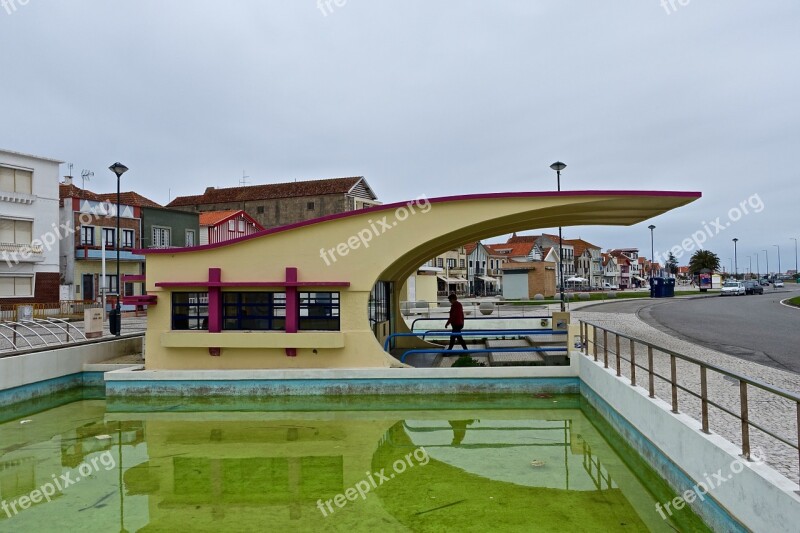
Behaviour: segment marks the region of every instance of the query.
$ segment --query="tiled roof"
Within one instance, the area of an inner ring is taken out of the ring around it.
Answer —
[[[477,248],[478,244],[476,241],[475,243],[471,243],[464,245],[465,250],[465,254],[468,255],[470,254]]]
[[[219,188],[208,187],[203,195],[185,196],[177,197],[169,203],[168,207],[199,205],[221,203],[252,201],[271,199],[323,195],[344,194],[350,191],[364,177],[339,178],[281,183],[225,188]]]
[[[204,226],[213,226],[239,213],[245,212],[241,210],[222,210],[220,211],[215,211],[201,212],[199,216],[199,225]]]
[[[102,198],[97,194],[87,190],[79,188],[73,184],[67,184],[61,183],[59,186],[59,198],[62,200],[66,198],[78,198],[96,201],[102,201]]]
[[[518,236],[515,232],[507,241],[508,244],[527,243],[534,243],[538,240],[540,236],[536,235],[526,235]]]
[[[154,207],[159,208],[164,207],[159,204],[135,192],[120,192],[120,205],[127,205],[137,207]],[[112,203],[116,203],[117,199],[116,193],[105,193],[101,194],[97,194],[101,201],[107,201]]]
[[[519,242],[521,243],[497,244],[490,244],[484,245],[496,255],[501,255],[509,257],[526,257],[530,255],[534,247],[534,242]]]
[[[573,246],[575,256],[577,257],[583,254],[586,249],[595,249],[600,250],[601,248],[581,239],[564,239],[565,244],[569,244]]]

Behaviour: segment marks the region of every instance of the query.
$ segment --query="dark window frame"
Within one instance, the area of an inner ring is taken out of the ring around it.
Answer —
[[[268,292],[242,291],[240,292],[222,292],[222,329],[228,331],[286,331],[286,292]]]
[[[209,314],[208,293],[200,291],[193,291],[189,292],[173,292],[171,306],[171,330],[208,330],[208,318]],[[176,313],[176,309],[183,311]]]
[[[341,331],[341,326],[340,306],[341,302],[340,292],[329,292],[300,292],[298,295],[298,331]],[[303,313],[304,309],[307,313],[304,317]]]

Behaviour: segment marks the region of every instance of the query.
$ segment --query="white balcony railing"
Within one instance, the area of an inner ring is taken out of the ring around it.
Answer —
[[[42,245],[23,244],[11,243],[0,243],[0,259],[18,262],[36,262],[44,260],[44,251]]]

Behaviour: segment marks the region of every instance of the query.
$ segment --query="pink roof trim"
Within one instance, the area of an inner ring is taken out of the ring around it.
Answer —
[[[594,196],[650,196],[696,198],[702,197],[702,192],[686,191],[611,191],[589,190],[587,191],[548,191],[474,194],[450,196],[433,198],[426,200],[431,204],[472,200],[516,198]],[[352,216],[360,215],[366,212],[373,213],[415,204],[418,200],[408,200],[325,216],[301,222],[269,229],[233,239],[206,245],[192,247],[159,249],[136,249],[133,253],[146,255],[155,254],[171,254],[198,251],[203,251],[230,245],[240,242],[331,220]]]

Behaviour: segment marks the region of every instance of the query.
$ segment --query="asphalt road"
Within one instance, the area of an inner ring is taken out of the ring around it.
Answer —
[[[714,296],[701,298],[657,300],[630,300],[588,307],[586,311],[597,312],[636,313],[645,322],[676,337],[737,357],[776,368],[800,373],[800,310],[780,305],[780,300],[800,295],[800,289],[794,284],[787,284],[787,288],[775,290],[765,287],[765,295],[731,296]]]

